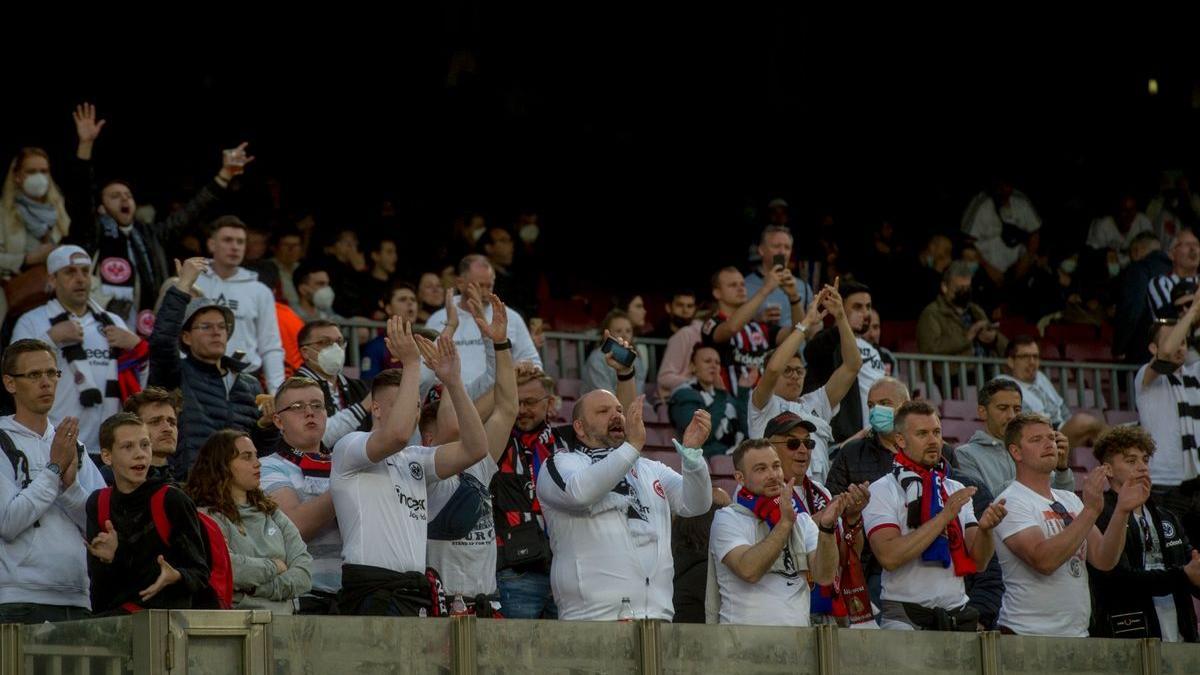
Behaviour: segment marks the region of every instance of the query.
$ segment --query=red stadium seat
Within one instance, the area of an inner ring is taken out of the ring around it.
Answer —
[[[973,436],[976,431],[984,429],[983,423],[979,421],[974,421],[950,419],[946,419],[942,421],[942,434],[947,443],[953,445],[957,445],[965,443]]]
[[[720,478],[713,480],[713,486],[721,488],[732,498],[736,499],[737,481],[731,478]]]
[[[1109,362],[1113,360],[1110,344],[1093,341],[1088,342],[1067,342],[1064,350],[1066,360],[1080,362]]]
[[[948,419],[972,421],[977,419],[977,406],[974,402],[970,402],[954,399],[946,399],[942,401],[941,407],[943,418]]]
[[[678,472],[681,471],[681,458],[678,453],[673,450],[650,449],[643,451],[641,456],[650,460],[660,462]]]
[[[651,446],[668,448],[673,448],[673,442],[675,435],[674,430],[668,427],[656,426],[646,426],[646,445]],[[675,453],[673,449],[670,452]]]
[[[731,455],[717,455],[709,458],[710,474],[715,477],[733,476],[734,471],[734,467]]]
[[[577,399],[580,397],[582,384],[580,380],[565,378],[561,378],[557,380],[556,387],[557,394],[564,399]]]
[[[1085,473],[1100,465],[1092,452],[1092,448],[1084,447],[1071,448],[1069,463],[1072,468],[1084,471]],[[1081,484],[1077,482],[1076,488],[1080,488]]]

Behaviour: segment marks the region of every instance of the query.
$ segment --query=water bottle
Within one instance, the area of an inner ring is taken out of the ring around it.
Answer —
[[[453,599],[450,610],[450,616],[464,616],[468,614],[468,610],[461,594],[456,594]]]
[[[634,619],[634,615],[629,597],[623,597],[618,617],[618,622],[632,622]]]

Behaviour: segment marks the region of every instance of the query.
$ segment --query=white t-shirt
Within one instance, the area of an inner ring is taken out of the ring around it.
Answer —
[[[1119,252],[1122,265],[1127,264],[1128,260],[1127,252],[1133,240],[1140,233],[1153,231],[1153,225],[1145,214],[1137,213],[1131,226],[1127,233],[1122,234],[1112,216],[1106,216],[1093,221],[1089,229],[1086,242],[1087,246],[1098,249],[1113,249]]]
[[[867,403],[869,391],[878,380],[886,376],[884,365],[879,350],[861,337],[855,337],[862,359],[862,365],[857,376],[860,392],[860,401],[862,412],[862,419],[865,426],[869,418]]]
[[[299,466],[273,453],[261,460],[260,486],[264,493],[269,495],[278,490],[289,488],[295,492],[302,504],[324,495],[330,488],[330,478],[317,476],[305,476]],[[310,540],[306,541],[307,548],[313,559],[312,568],[313,590],[335,593],[341,588],[341,572],[343,543],[336,519],[324,527]]]
[[[1024,244],[1009,247],[1002,238],[1003,223],[1008,222],[1030,234],[1040,229],[1041,221],[1029,199],[1022,192],[1014,190],[1010,196],[1008,203],[1001,206],[998,213],[992,197],[986,192],[979,193],[966,208],[962,223],[962,231],[976,240],[975,245],[980,254],[989,264],[1004,272],[1016,262],[1024,251]]]
[[[792,412],[811,421],[819,420],[826,426],[836,413],[836,408],[831,406],[825,387],[822,387],[803,396],[798,401],[792,402],[773,394],[762,409],[755,407],[752,395],[748,404],[749,428],[750,438],[762,438],[769,421],[783,412]],[[827,477],[830,464],[827,438],[818,433],[812,435],[816,445],[812,452],[808,475],[815,480],[823,483]]]
[[[919,556],[894,571],[883,570],[881,599],[916,604],[929,608],[958,609],[968,602],[963,578],[955,575],[953,567],[944,567],[939,563],[923,563]],[[897,481],[890,472],[870,485],[870,500],[862,515],[867,537],[884,528],[897,528],[903,537],[913,531],[908,524],[908,512],[904,494]],[[960,510],[958,518],[965,534],[967,527],[975,525],[976,519],[970,502]],[[963,485],[951,479],[945,479],[945,488],[948,495],[963,489]]]
[[[463,302],[460,297],[458,313],[460,321],[453,338],[459,352],[462,365],[461,370],[463,382],[473,382],[487,371],[487,360],[486,349],[483,338],[478,326],[463,307]],[[517,311],[509,307],[507,311],[508,317],[508,337],[512,345],[512,356],[514,363],[530,361],[542,369],[541,357],[530,335],[525,321]],[[446,322],[446,314],[443,308],[431,315],[425,326],[429,330],[442,331]],[[423,384],[434,381],[434,374],[422,363],[421,370]],[[485,318],[490,324],[493,309],[490,304],[484,311]]]
[[[1184,452],[1182,448],[1180,419],[1178,413],[1178,401],[1166,376],[1160,375],[1147,386],[1143,386],[1143,377],[1149,364],[1145,364],[1136,374],[1136,405],[1141,426],[1153,437],[1157,450],[1150,459],[1150,473],[1152,484],[1158,486],[1178,486],[1183,482],[1200,476],[1200,458],[1196,449]],[[1200,377],[1200,362],[1192,364],[1185,364],[1175,375],[1182,377]],[[1192,404],[1200,404],[1199,399]]]
[[[721,602],[719,620],[723,624],[809,626],[810,592],[806,575],[789,563],[794,553],[785,545],[782,555],[788,572],[768,572],[756,583],[745,582],[723,563],[724,557],[732,550],[742,545],[755,546],[758,542],[757,533],[758,519],[728,506],[715,512],[710,535],[710,552],[713,557]],[[799,527],[807,554],[817,550],[819,532],[817,526],[807,513],[798,513],[795,527]]]
[[[449,541],[429,539],[427,551],[427,564],[439,571],[447,595],[460,594],[469,599],[479,594],[494,594],[497,589],[496,577],[497,553],[491,498],[488,497],[486,513],[478,520],[473,530],[465,538]],[[436,518],[460,485],[461,479],[457,476],[432,484],[428,489],[430,518]],[[499,468],[489,454],[484,459],[468,468],[465,472],[481,482],[486,488]]]
[[[366,447],[370,432],[353,432],[342,439],[334,449],[331,482],[334,505],[343,539],[343,558],[345,563],[378,567],[401,572],[425,572],[428,515],[427,486],[438,482],[434,466],[436,448],[411,446],[375,464],[367,458]]]
[[[1086,539],[1073,556],[1050,575],[1043,575],[1027,565],[1008,548],[1006,539],[1033,526],[1039,528],[1047,539],[1065,530],[1065,521],[1050,508],[1052,501],[1040,495],[1021,483],[1015,481],[996,498],[1006,500],[1007,515],[994,532],[997,541],[996,550],[1002,568],[1005,591],[997,623],[1021,635],[1072,637],[1087,637],[1091,609],[1087,570],[1087,544]],[[1083,504],[1073,492],[1052,489],[1053,497],[1075,518],[1083,511]]]

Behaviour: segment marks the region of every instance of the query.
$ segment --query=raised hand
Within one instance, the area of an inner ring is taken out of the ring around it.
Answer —
[[[78,457],[77,447],[76,443],[79,435],[79,422],[77,418],[67,416],[57,427],[50,448],[50,461],[60,467],[64,472]]]
[[[702,409],[698,409],[694,414],[692,419],[685,431],[682,440],[683,445],[688,448],[702,448],[704,444],[708,439],[711,432],[712,424],[710,413]]]
[[[825,299],[830,287],[826,286],[810,304],[808,309],[802,320],[802,324],[806,330],[806,338],[810,339],[823,324],[825,316],[829,313],[825,306]]]
[[[460,319],[457,304],[455,301],[455,295],[452,289],[446,291],[445,296],[444,308],[446,315],[446,320],[443,328],[441,334],[455,335],[460,323]]]
[[[235,148],[226,150],[222,153],[223,162],[220,174],[226,181],[244,172],[246,166],[256,159],[252,156],[248,156],[245,150],[248,145],[248,142],[243,142]]]
[[[640,395],[632,402],[630,408],[625,411],[625,433],[627,442],[640,452],[645,445],[646,437],[643,408],[646,395]]]
[[[209,269],[209,259],[202,257],[192,257],[181,263],[179,259],[174,260],[178,280],[176,284],[178,288],[186,293],[190,294],[198,277]]]
[[[839,519],[846,510],[851,500],[850,493],[846,492],[834,497],[826,507],[813,516],[814,521],[821,527],[828,529],[835,527]]]
[[[635,368],[633,365],[626,367],[617,362],[611,352],[605,355],[606,364],[620,376],[624,376],[634,372]],[[629,351],[633,352],[636,350],[631,343],[619,337],[611,335],[612,334],[606,329],[603,336],[606,340],[610,338]]]
[[[447,385],[461,384],[462,379],[460,358],[453,340],[450,336],[440,335],[436,343],[417,335],[417,345],[426,364],[435,374],[441,382]]]
[[[468,309],[482,335],[495,343],[501,343],[507,340],[508,318],[506,308],[497,295],[491,293],[490,300],[493,315],[490,325],[486,319],[483,305],[474,299],[468,299]]]
[[[838,289],[840,285],[840,277],[835,280],[833,287],[828,285],[822,290],[822,306],[839,321],[844,315],[844,308],[843,299]]]
[[[794,524],[797,518],[793,497],[794,495],[795,479],[789,479],[784,484],[778,500],[780,511],[780,519],[779,523],[790,525]]]
[[[412,324],[397,316],[392,316],[388,321],[387,332],[385,339],[385,345],[392,358],[400,362],[406,368],[418,366],[421,358],[412,331]]]
[[[947,498],[943,509],[943,513],[947,513],[950,519],[956,518],[964,506],[971,502],[971,500],[977,489],[973,487],[968,487],[957,491],[952,494]]]
[[[157,561],[160,568],[160,575],[152,585],[139,592],[140,599],[144,602],[149,600],[164,588],[179,581],[181,577],[180,573],[168,563],[167,563],[162,555],[158,555]]]
[[[111,520],[106,520],[103,528],[99,534],[86,544],[90,554],[105,563],[111,563],[115,557],[115,553],[118,547],[118,537]]]
[[[97,139],[106,122],[105,120],[97,120],[95,106],[87,101],[77,106],[73,114],[78,139],[80,144],[91,144]]]
[[[870,500],[869,482],[864,482],[860,484],[850,484],[844,494],[848,499],[843,515],[848,516],[856,515],[862,512],[866,507]]]
[[[1103,496],[1108,486],[1108,478],[1109,468],[1104,464],[1091,470],[1085,478],[1082,493],[1082,499],[1084,506],[1099,513],[1103,511],[1104,501]]]
[[[1063,469],[1068,467],[1070,449],[1070,445],[1068,437],[1060,431],[1055,431],[1055,441],[1058,454],[1058,463],[1056,468]]]
[[[1007,514],[1005,499],[1001,499],[990,504],[981,516],[977,519],[978,525],[981,530],[988,531],[992,530],[1001,523]]]
[[[1124,484],[1118,494],[1117,509],[1127,513],[1132,512],[1140,508],[1146,502],[1150,495],[1150,487],[1145,481],[1131,481]]]

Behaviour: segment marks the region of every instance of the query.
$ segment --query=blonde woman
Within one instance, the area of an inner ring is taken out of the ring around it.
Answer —
[[[11,163],[0,194],[0,280],[6,281],[30,267],[44,263],[48,255],[68,234],[70,221],[62,194],[50,174],[49,156],[42,148],[26,147],[19,150]],[[7,310],[8,302],[4,300],[0,305],[0,321]]]

